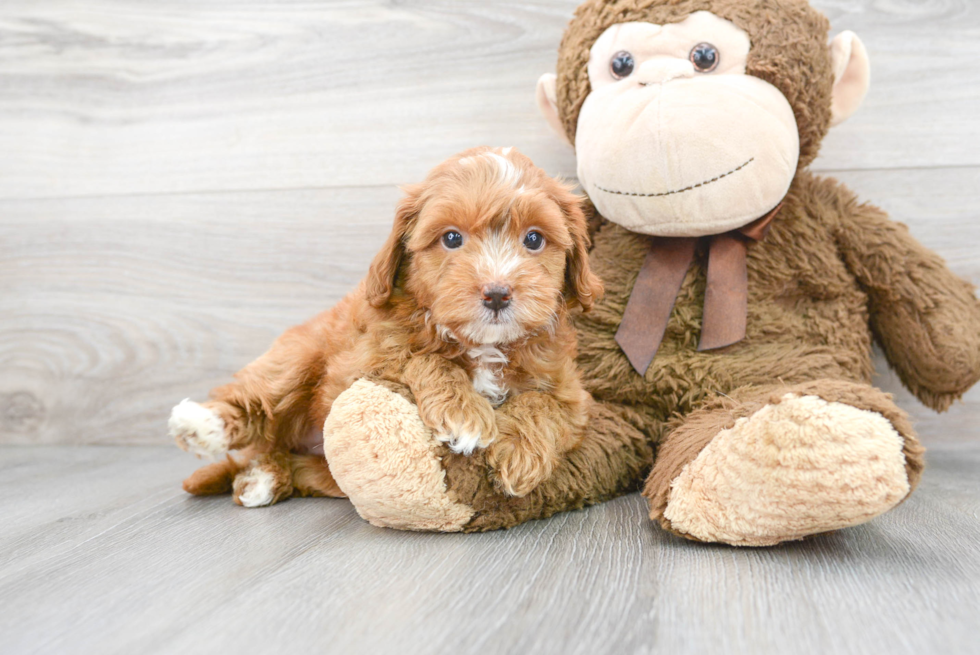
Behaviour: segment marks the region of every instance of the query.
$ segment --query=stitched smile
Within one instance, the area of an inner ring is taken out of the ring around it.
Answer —
[[[705,186],[718,181],[735,173],[744,168],[754,161],[754,156],[741,165],[725,173],[706,181],[680,189],[657,193],[644,193],[620,191],[608,189],[595,184],[595,187],[599,190],[610,194],[641,197],[661,197],[679,194]]]

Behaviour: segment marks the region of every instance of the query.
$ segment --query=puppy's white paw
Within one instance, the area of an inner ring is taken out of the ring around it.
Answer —
[[[451,432],[440,432],[436,433],[436,438],[440,441],[446,443],[453,452],[469,456],[479,447],[485,446],[481,442],[481,434],[477,432],[462,430]]]
[[[168,424],[170,435],[181,449],[199,456],[209,457],[227,452],[229,443],[223,419],[211,410],[195,402],[186,399],[173,408]]]
[[[235,481],[236,497],[241,506],[248,508],[263,507],[273,504],[275,496],[275,475],[259,467],[254,467]]]

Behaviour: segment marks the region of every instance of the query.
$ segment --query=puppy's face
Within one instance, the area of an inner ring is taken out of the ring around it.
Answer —
[[[402,208],[410,207],[399,243],[407,256],[403,285],[440,329],[469,344],[507,344],[548,326],[557,319],[568,294],[587,307],[602,289],[587,268],[587,228],[579,206],[580,199],[512,149],[481,149],[471,150],[446,162],[432,172],[425,183],[411,190]]]

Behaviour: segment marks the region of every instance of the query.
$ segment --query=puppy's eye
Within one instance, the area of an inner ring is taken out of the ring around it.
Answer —
[[[463,237],[461,233],[457,231],[448,231],[442,237],[442,244],[448,249],[457,249],[463,245]]]
[[[634,71],[635,63],[633,56],[628,51],[621,51],[613,56],[610,65],[610,69],[613,76],[617,79],[621,79],[629,76]]]
[[[711,43],[702,43],[695,46],[690,53],[690,59],[698,72],[705,73],[713,71],[718,66],[720,59],[717,49]]]
[[[522,244],[530,251],[539,251],[544,245],[544,237],[539,232],[532,230],[527,233]]]

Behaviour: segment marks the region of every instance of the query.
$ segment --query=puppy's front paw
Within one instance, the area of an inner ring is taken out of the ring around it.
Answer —
[[[557,456],[551,449],[544,447],[535,447],[530,441],[516,437],[507,437],[495,442],[488,451],[488,461],[493,470],[496,484],[509,496],[523,497],[551,476],[557,463]]]
[[[423,421],[434,430],[437,439],[448,444],[452,451],[469,456],[477,447],[485,448],[496,439],[497,431],[492,405],[480,395],[455,404],[438,407],[428,407]]]
[[[224,420],[212,410],[195,402],[186,399],[173,408],[168,424],[169,433],[181,449],[199,456],[209,457],[227,452],[230,441],[226,433]]]

